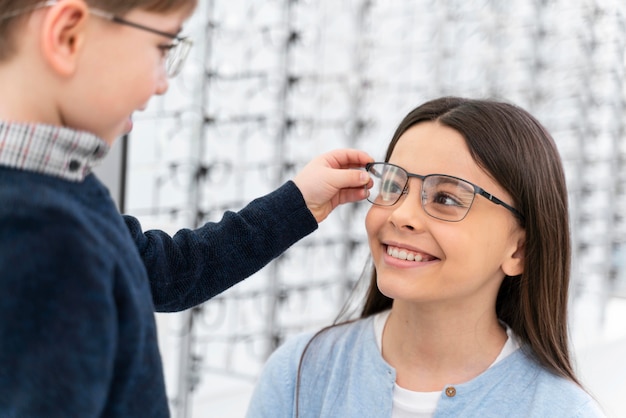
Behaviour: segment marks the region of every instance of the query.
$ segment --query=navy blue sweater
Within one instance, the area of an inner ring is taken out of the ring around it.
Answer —
[[[0,301],[0,418],[67,417],[165,417],[169,415],[153,311],[180,311],[205,301],[252,274],[318,226],[296,186],[290,181],[271,194],[252,202],[238,213],[227,212],[221,222],[207,224],[197,230],[182,230],[172,237],[160,231],[143,232],[136,218],[120,216],[104,186],[92,174],[80,183],[35,173],[0,167],[0,271],[3,294]]]

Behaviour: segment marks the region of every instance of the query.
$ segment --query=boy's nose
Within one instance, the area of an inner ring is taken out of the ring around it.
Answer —
[[[162,95],[168,90],[169,86],[169,81],[164,67],[160,72],[159,77],[157,83],[155,94],[158,95]]]

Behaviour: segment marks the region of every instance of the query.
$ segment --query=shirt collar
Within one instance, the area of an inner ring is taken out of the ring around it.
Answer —
[[[29,123],[9,123],[0,121],[0,166],[35,172],[58,177],[72,181],[82,181],[105,156],[109,150],[109,145],[93,134],[75,130],[66,127]]]

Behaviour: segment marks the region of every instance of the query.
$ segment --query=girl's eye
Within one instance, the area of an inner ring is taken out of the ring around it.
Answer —
[[[436,204],[447,206],[454,206],[461,207],[466,206],[465,202],[457,197],[453,195],[441,192],[437,192],[433,197],[432,202]]]

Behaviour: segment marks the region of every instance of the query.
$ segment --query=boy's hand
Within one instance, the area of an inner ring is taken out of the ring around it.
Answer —
[[[367,188],[371,187],[371,180],[368,174],[362,170],[352,170],[348,168],[360,168],[373,160],[366,152],[350,149],[339,149],[321,155],[309,162],[297,175],[294,179],[294,183],[298,186],[310,211],[319,223],[327,217],[334,208],[341,204],[361,200],[367,197],[369,193]]]

